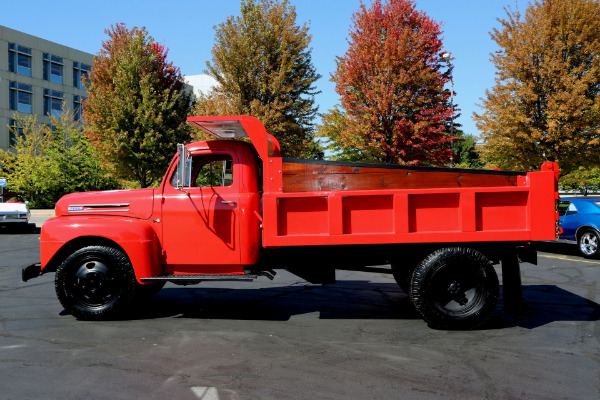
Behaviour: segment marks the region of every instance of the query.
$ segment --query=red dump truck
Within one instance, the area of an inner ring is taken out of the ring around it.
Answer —
[[[499,280],[493,265],[501,263],[505,301],[522,302],[519,261],[536,262],[536,253],[528,245],[530,241],[555,239],[557,233],[558,165],[546,162],[539,172],[520,172],[401,166],[282,158],[279,143],[256,118],[248,116],[221,116],[217,117],[190,117],[187,122],[215,136],[217,140],[180,145],[159,188],[69,194],[56,203],[56,217],[46,221],[41,230],[41,263],[23,268],[23,281],[54,271],[57,295],[63,307],[78,319],[112,319],[128,308],[135,299],[154,294],[167,282],[186,285],[211,280],[251,280],[261,276],[273,277],[274,269],[284,268],[313,283],[327,283],[335,280],[335,269],[355,269],[390,263],[394,278],[430,327],[468,330],[481,325],[495,309],[499,296]]]

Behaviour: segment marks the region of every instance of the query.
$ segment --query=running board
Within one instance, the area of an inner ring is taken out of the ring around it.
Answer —
[[[174,274],[170,275],[166,275],[139,279],[143,282],[158,282],[187,283],[198,283],[204,281],[252,281],[257,278],[257,275],[243,274],[228,275],[224,274]]]

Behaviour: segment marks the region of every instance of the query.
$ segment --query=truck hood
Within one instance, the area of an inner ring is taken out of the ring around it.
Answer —
[[[155,189],[136,189],[132,190],[124,190],[93,192],[75,193],[64,196],[57,202],[55,210],[56,216],[79,215],[107,215],[122,216],[143,219],[147,219],[151,217],[153,209],[153,201],[155,193]]]

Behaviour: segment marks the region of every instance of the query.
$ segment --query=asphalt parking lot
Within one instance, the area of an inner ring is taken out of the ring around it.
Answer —
[[[0,399],[255,399],[600,399],[600,260],[580,259],[569,245],[540,244],[539,265],[522,264],[522,276],[527,310],[522,320],[508,315],[499,306],[487,327],[476,331],[439,331],[430,329],[414,313],[407,298],[383,267],[376,273],[337,271],[338,282],[330,285],[312,285],[288,273],[280,271],[272,282],[263,277],[252,283],[205,283],[184,288],[169,284],[127,320],[98,322],[78,321],[63,311],[54,294],[54,273],[24,283],[20,281],[21,266],[39,260],[39,228],[26,232],[0,231]]]

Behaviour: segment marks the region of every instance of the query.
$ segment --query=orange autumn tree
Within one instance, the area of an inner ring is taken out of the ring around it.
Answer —
[[[600,7],[598,0],[546,0],[532,2],[523,14],[506,8],[507,19],[498,19],[502,27],[492,30],[491,36],[500,49],[492,54],[491,59],[497,70],[495,87],[487,91],[482,103],[483,113],[473,115],[485,144],[482,150],[482,156],[489,166],[511,169],[525,170],[538,169],[544,161],[557,161],[561,168],[561,175],[599,166],[600,147]]]
[[[161,178],[175,151],[177,143],[184,143],[190,141],[190,129],[186,121],[191,105],[191,96],[183,90],[184,81],[179,69],[166,59],[168,50],[152,38],[144,28],[127,29],[124,24],[118,24],[106,32],[110,38],[102,44],[102,51],[95,57],[89,81],[83,79],[90,94],[84,103],[83,114],[89,129],[88,135],[91,143],[98,150],[104,164],[120,179],[134,182],[141,187],[151,186]]]
[[[456,115],[450,103],[450,92],[443,87],[450,79],[448,64],[441,58],[444,52],[441,37],[442,32],[439,24],[420,11],[416,10],[414,2],[406,0],[375,0],[369,9],[363,3],[352,18],[353,26],[350,32],[349,47],[345,54],[337,59],[337,69],[331,78],[336,84],[336,91],[341,97],[341,109],[336,108],[325,115],[319,129],[319,136],[329,138],[330,150],[339,151],[345,159],[416,165],[445,165],[449,163],[451,154],[449,128]]]

